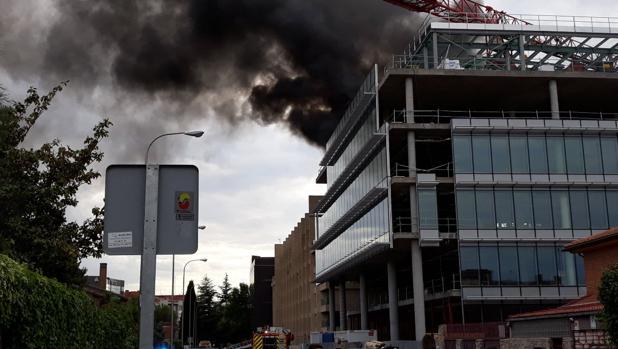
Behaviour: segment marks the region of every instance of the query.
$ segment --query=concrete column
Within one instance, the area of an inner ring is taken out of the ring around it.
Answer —
[[[520,35],[519,42],[519,47],[520,63],[520,67],[521,71],[525,71],[527,69],[526,66],[525,46],[525,43],[526,39],[525,35]]]
[[[410,123],[414,123],[414,93],[413,78],[406,78],[405,83],[405,94],[406,116],[406,122]]]
[[[559,101],[558,92],[557,81],[555,80],[550,80],[549,83],[550,102],[551,106],[552,119],[560,119],[560,112]]]
[[[424,66],[424,69],[429,69],[429,55],[427,47],[425,47],[427,46],[423,47]]]
[[[335,288],[331,281],[330,283],[329,281],[328,295],[329,301],[329,330],[331,331],[335,331],[335,314],[336,310],[335,305]]]
[[[347,323],[347,316],[346,297],[345,280],[342,280],[340,283],[339,301],[340,307],[340,330],[343,331],[347,330],[346,321]]]
[[[367,298],[366,281],[366,277],[364,273],[361,273],[359,279],[359,289],[360,311],[360,322],[361,330],[368,330],[368,309]]]
[[[412,270],[414,301],[414,311],[416,340],[421,340],[426,333],[425,322],[425,311],[424,288],[423,278],[422,259],[422,253],[418,240],[413,239],[411,245]]]
[[[439,59],[438,54],[439,56],[438,43],[438,33],[436,33],[434,32],[432,36],[433,48],[433,64],[434,64],[433,68],[436,69],[438,68],[439,63]]]
[[[390,328],[390,340],[395,341],[399,340],[399,325],[398,302],[398,295],[395,264],[390,260],[387,265],[388,287],[389,316]]]

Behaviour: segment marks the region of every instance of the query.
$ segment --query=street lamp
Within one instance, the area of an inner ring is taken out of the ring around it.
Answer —
[[[194,259],[186,262],[183,268],[183,295],[185,292],[185,279],[186,267],[192,262],[200,261],[203,262],[207,262],[207,261],[206,257],[202,259]],[[184,322],[181,329],[181,338],[182,344],[184,347],[184,326],[185,328]],[[205,229],[205,226],[201,226],[197,228],[201,230]],[[188,310],[191,311],[191,308],[192,304],[189,304],[189,308]],[[188,309],[183,309],[183,314]]]
[[[141,259],[140,282],[140,338],[139,349],[151,349],[153,346],[155,285],[156,275],[156,241],[158,201],[158,165],[149,166],[149,152],[153,144],[159,139],[163,137],[175,135],[184,135],[194,137],[200,137],[205,133],[202,131],[191,131],[187,132],[178,132],[162,134],[153,139],[148,146],[145,157],[146,178],[145,181],[145,206],[143,248]]]

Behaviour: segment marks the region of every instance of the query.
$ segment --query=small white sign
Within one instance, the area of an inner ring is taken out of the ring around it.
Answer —
[[[132,248],[132,232],[112,232],[108,234],[108,248]]]

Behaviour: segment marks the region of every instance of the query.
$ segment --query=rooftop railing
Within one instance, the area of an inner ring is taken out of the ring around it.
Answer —
[[[454,119],[490,118],[493,119],[551,119],[554,114],[550,111],[541,111],[537,110],[531,111],[519,111],[497,110],[492,111],[458,110],[447,110],[438,109],[434,110],[417,110],[413,111],[397,110],[393,111],[390,123],[449,123]],[[565,120],[618,120],[618,113],[596,112],[563,111],[559,112],[560,119]]]

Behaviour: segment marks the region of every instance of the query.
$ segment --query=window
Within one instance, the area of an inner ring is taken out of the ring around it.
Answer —
[[[560,286],[577,286],[576,274],[575,255],[569,252],[562,251],[562,247],[556,247],[556,251],[558,270],[559,282]]]
[[[582,141],[581,137],[577,136],[569,136],[564,138],[566,154],[568,154],[567,161],[567,169],[569,174],[584,174],[585,172],[583,150]]]
[[[496,229],[496,224],[494,208],[494,204],[493,191],[488,191],[480,190],[476,192],[476,197],[477,219],[478,229]]]
[[[500,268],[501,284],[507,286],[519,285],[519,273],[518,269],[517,246],[499,246]]]
[[[419,212],[420,218],[420,229],[426,229],[437,230],[438,228],[437,196],[436,189],[419,189],[418,192]]]
[[[457,197],[457,215],[458,225],[459,229],[476,229],[476,217],[475,192],[471,190],[458,190],[456,195]]]
[[[553,229],[552,219],[551,204],[550,195],[549,191],[532,191],[533,204],[534,214],[534,220],[536,229]]]
[[[603,167],[601,151],[601,146],[599,137],[584,136],[583,139],[584,155],[586,171],[587,174],[596,175],[603,174]]]
[[[537,267],[537,261],[535,249],[533,246],[519,246],[518,252],[519,256],[519,262],[520,280],[522,285],[537,285],[538,276]]]
[[[560,190],[551,192],[552,200],[552,207],[553,215],[554,229],[571,229],[571,219],[569,199],[569,194],[567,190]]]
[[[466,136],[458,135],[453,138],[453,149],[456,173],[462,173],[464,174],[473,173],[472,147],[471,136]]]
[[[493,172],[498,174],[511,173],[510,159],[509,146],[509,141],[508,136],[504,135],[495,135],[491,137],[491,148],[492,156]]]
[[[590,190],[588,193],[589,203],[590,219],[590,223],[591,229],[596,230],[604,230],[609,228],[608,222],[607,205],[605,199],[606,199],[604,191],[594,190]]]
[[[547,151],[545,139],[543,136],[528,136],[528,143],[530,158],[530,172],[533,174],[548,174],[548,166]]]
[[[526,174],[530,172],[529,164],[528,145],[526,136],[510,136],[510,148],[511,162],[512,172],[516,174]]]
[[[461,270],[462,284],[465,286],[476,286],[480,285],[479,270],[479,262],[478,247],[474,246],[463,246],[460,248],[461,258]]]
[[[530,229],[534,229],[533,209],[531,192],[527,191],[516,190],[514,193],[515,213],[516,221],[516,228],[524,230]]]
[[[551,246],[538,246],[537,249],[538,257],[539,279],[539,285],[557,285],[557,278],[558,280],[556,264],[555,247]]]
[[[609,218],[609,226],[612,227],[617,227],[618,225],[618,191],[607,191],[606,193],[607,199],[606,203],[610,203],[610,204],[608,208]]]
[[[575,256],[575,260],[577,275],[577,282],[578,286],[585,286],[585,271],[583,257],[579,255],[573,255]]]
[[[496,225],[498,229],[514,229],[515,227],[514,207],[513,200],[513,192],[510,190],[496,190],[494,194],[495,196],[496,218]]]
[[[499,285],[500,278],[499,271],[498,253],[497,246],[479,246],[480,263],[480,267],[481,285],[488,285],[490,286]]]
[[[491,173],[492,168],[491,163],[491,158],[490,137],[487,135],[478,135],[472,137],[474,168],[474,173]]]
[[[589,219],[590,217],[588,209],[588,200],[587,196],[586,191],[578,190],[580,191],[570,191],[571,212],[573,229],[590,229],[590,223]]]
[[[566,174],[566,163],[564,145],[564,141],[563,137],[551,136],[547,138],[547,151],[549,162],[549,173],[554,174]],[[531,152],[533,159],[537,153]]]
[[[601,140],[602,156],[604,171],[605,174],[618,174],[618,142],[616,137],[602,137]]]

